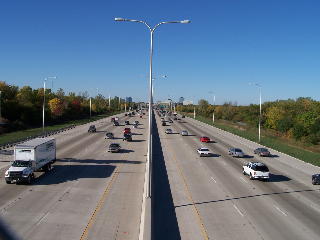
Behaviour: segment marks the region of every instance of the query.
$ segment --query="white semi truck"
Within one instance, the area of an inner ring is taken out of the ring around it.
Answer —
[[[54,138],[36,138],[26,142],[16,145],[14,149],[14,160],[12,164],[5,174],[5,180],[7,184],[14,182],[23,182],[30,185],[35,176],[34,172],[41,170],[47,171],[51,171],[51,164],[56,161],[56,143]]]

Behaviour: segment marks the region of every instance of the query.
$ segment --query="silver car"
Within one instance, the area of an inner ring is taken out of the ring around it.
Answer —
[[[228,150],[228,154],[233,156],[234,157],[244,157],[244,154],[242,150],[238,148],[231,148]]]
[[[188,136],[188,131],[184,130],[182,132],[181,130],[181,135],[184,136]]]
[[[166,129],[165,132],[167,134],[172,134],[173,133],[172,129]]]

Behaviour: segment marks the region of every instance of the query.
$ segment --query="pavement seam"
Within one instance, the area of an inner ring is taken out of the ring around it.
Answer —
[[[95,221],[97,214],[101,208],[103,203],[104,203],[109,193],[112,186],[119,174],[119,171],[121,167],[116,167],[115,172],[106,187],[104,192],[101,197],[88,222],[80,238],[80,240],[82,240],[87,239],[88,233],[89,230]]]

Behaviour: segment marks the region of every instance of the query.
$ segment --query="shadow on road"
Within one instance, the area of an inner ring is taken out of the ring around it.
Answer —
[[[158,130],[156,124],[154,124],[153,127],[153,168],[154,170],[152,174],[152,229],[152,239],[157,240],[164,240],[162,239],[170,240],[174,240],[181,239],[172,196],[163,154],[160,140]],[[153,122],[155,123],[155,117],[153,118]]]
[[[57,159],[56,162],[69,162],[84,163],[101,164],[110,164],[114,163],[119,164],[119,163],[132,164],[140,164],[144,162],[139,161],[121,160],[106,160],[88,159],[80,159],[68,158],[64,158],[62,159]],[[57,165],[53,165],[54,167]]]
[[[33,185],[47,185],[58,184],[70,181],[76,181],[82,178],[105,178],[110,177],[115,170],[116,166],[112,165],[86,165],[88,164],[78,165],[73,164],[71,165],[54,165],[53,169],[49,172],[43,174],[39,176],[34,180]]]
[[[0,154],[5,155],[13,155],[14,154],[14,150],[0,150]]]
[[[288,177],[283,175],[271,174],[270,172],[270,177],[268,181],[271,182],[280,182],[289,181],[292,179]]]
[[[244,196],[221,199],[213,200],[211,201],[197,202],[194,204],[198,205],[214,203],[229,201],[247,199],[260,197],[276,195],[290,194],[295,193],[312,192],[316,192],[320,190],[320,189],[306,189],[304,190],[299,190],[289,191],[279,192],[265,193],[253,195]],[[188,204],[178,205],[174,207],[176,208],[184,207],[188,206],[192,206],[193,204],[193,203],[192,204]]]

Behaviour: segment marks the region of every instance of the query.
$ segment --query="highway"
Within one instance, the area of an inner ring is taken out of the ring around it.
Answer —
[[[320,187],[311,185],[311,174],[320,172],[318,168],[272,150],[273,156],[264,158],[253,155],[253,151],[259,145],[190,118],[184,118],[162,127],[160,117],[155,113],[153,134],[152,234],[152,239],[181,239],[186,240],[205,239],[278,239],[320,239]],[[147,143],[148,116],[139,117],[125,117],[122,113],[119,127],[113,126],[109,117],[94,123],[97,128],[97,133],[87,133],[90,124],[83,125],[54,136],[57,141],[57,160],[50,173],[37,172],[37,178],[32,185],[5,184],[4,173],[12,157],[10,149],[1,152],[0,171],[0,215],[22,239],[40,240],[47,239],[138,239],[142,204]],[[262,161],[270,168],[271,177],[269,181],[251,180],[242,174],[242,165],[249,161]],[[125,120],[140,120],[139,129],[133,129],[133,142],[123,142],[121,138]],[[246,154],[245,158],[234,158],[228,155],[228,147],[240,147]],[[107,147],[109,142],[119,142],[123,149],[121,153],[107,153]],[[209,148],[215,154],[210,157],[199,157],[196,149],[202,146]],[[113,132],[117,139],[111,140],[104,139],[106,132]],[[198,140],[202,136],[208,136],[212,141],[208,143],[202,143]],[[181,130],[187,130],[190,136],[180,136]],[[165,134],[165,128],[171,128],[174,134]]]
[[[258,145],[189,118],[182,119],[166,126],[161,126],[161,119],[157,116],[157,123],[164,160],[168,175],[168,179],[173,201],[177,226],[171,236],[179,236],[183,239],[299,239],[320,239],[320,187],[311,185],[311,173],[319,172],[319,168],[293,160],[281,154],[271,151],[274,156],[262,158],[253,155],[253,151]],[[242,175],[242,165],[249,161],[263,161],[270,169],[271,177],[269,181],[249,180],[248,176]],[[228,155],[228,147],[240,147],[246,154],[246,158],[234,158]],[[211,157],[199,157],[195,149],[202,146],[207,147],[215,154]],[[207,136],[214,141],[208,143],[201,143],[198,139],[202,136]],[[178,134],[183,130],[187,130],[190,135],[185,137]],[[171,128],[175,134],[165,134],[165,128]],[[156,239],[162,239],[158,234]]]
[[[138,239],[139,229],[146,157],[147,147],[146,137],[147,123],[147,115],[143,119],[136,117],[125,117],[123,113],[119,123],[123,126],[113,126],[109,117],[94,123],[97,128],[97,133],[87,133],[90,124],[83,125],[54,136],[57,142],[57,160],[51,172],[45,174],[41,172],[37,173],[37,178],[31,186],[25,185],[6,184],[4,180],[4,171],[7,167],[2,168],[0,185],[0,217],[23,239],[43,240],[72,239]],[[122,134],[125,120],[139,120],[140,124],[138,129],[132,129],[133,135],[133,142],[122,141]],[[119,153],[110,153],[106,151],[109,142],[119,142],[123,150]],[[0,155],[2,167],[4,164],[8,165],[8,159],[12,158],[12,155]],[[116,140],[104,139],[105,135],[109,131],[114,133]]]

